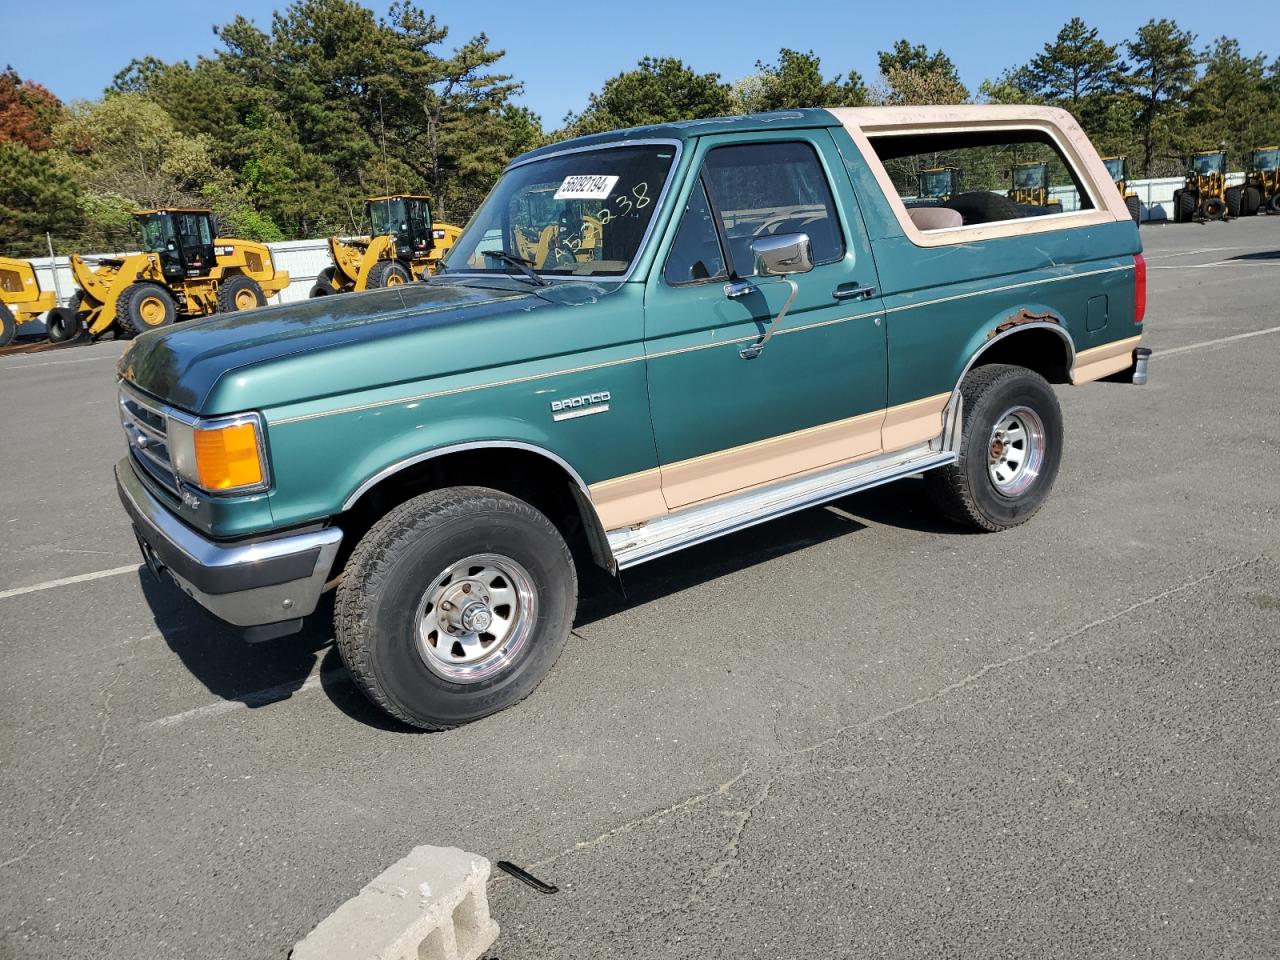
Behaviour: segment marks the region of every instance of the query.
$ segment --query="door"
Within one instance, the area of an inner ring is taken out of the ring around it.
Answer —
[[[829,134],[822,129],[740,137],[705,137],[698,144],[692,171],[676,201],[681,215],[672,219],[646,290],[646,346],[652,419],[660,465],[662,492],[669,510],[879,452],[886,395],[886,341],[874,262],[847,176]],[[813,270],[792,277],[799,291],[760,355],[745,359],[742,350],[760,341],[792,291],[785,278],[755,276],[750,245],[755,238],[807,233],[812,247]]]

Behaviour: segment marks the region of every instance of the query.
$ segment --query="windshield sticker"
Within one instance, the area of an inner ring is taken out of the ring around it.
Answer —
[[[573,199],[606,199],[619,179],[618,175],[574,175],[566,177],[554,195],[554,200]]]

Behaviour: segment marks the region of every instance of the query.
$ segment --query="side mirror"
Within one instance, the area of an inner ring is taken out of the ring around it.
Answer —
[[[755,274],[761,276],[783,276],[811,271],[813,267],[810,237],[804,233],[791,233],[759,238],[752,241],[750,248],[753,257]]]
[[[790,286],[791,292],[774,319],[758,341],[738,351],[743,359],[754,359],[759,356],[783,319],[799,291],[798,285],[789,275],[807,273],[813,269],[810,237],[804,233],[790,233],[758,238],[752,241],[750,246],[756,275],[780,277]],[[751,285],[743,283],[748,291]],[[730,296],[741,295],[730,292]]]

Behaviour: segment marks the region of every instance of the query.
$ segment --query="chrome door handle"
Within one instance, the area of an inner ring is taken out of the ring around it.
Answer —
[[[841,286],[836,288],[832,293],[833,298],[837,300],[860,299],[870,299],[876,296],[877,290],[876,286],[866,285],[864,286]]]

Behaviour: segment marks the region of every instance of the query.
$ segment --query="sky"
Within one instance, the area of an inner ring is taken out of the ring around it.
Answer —
[[[1079,15],[1111,42],[1127,39],[1149,18],[1169,17],[1198,36],[1199,46],[1226,32],[1238,36],[1247,55],[1262,51],[1271,60],[1280,55],[1280,33],[1244,27],[1274,21],[1274,7],[1259,0],[1238,0],[1224,7],[1198,0],[1077,0],[1051,15],[1044,4],[1025,2],[857,2],[830,0],[826,3],[741,0],[731,3],[653,0],[643,3],[554,4],[496,0],[438,5],[418,1],[450,29],[449,46],[483,32],[508,55],[497,65],[526,84],[521,101],[541,116],[545,127],[558,127],[567,112],[584,108],[589,93],[645,55],[675,55],[701,72],[717,71],[728,82],[754,72],[756,60],[774,60],[780,47],[815,51],[828,75],[855,69],[870,83],[877,75],[877,52],[902,37],[945,51],[957,65],[963,82],[972,90],[1007,67],[1023,63],[1040,50],[1070,15]],[[212,27],[242,14],[265,30],[285,0],[63,0],[41,3],[30,0],[0,0],[0,13],[6,25],[0,44],[0,64],[11,64],[23,78],[42,83],[65,101],[97,97],[129,60],[151,54],[167,61],[195,58],[218,49]],[[365,0],[376,12],[384,12],[390,0]]]

